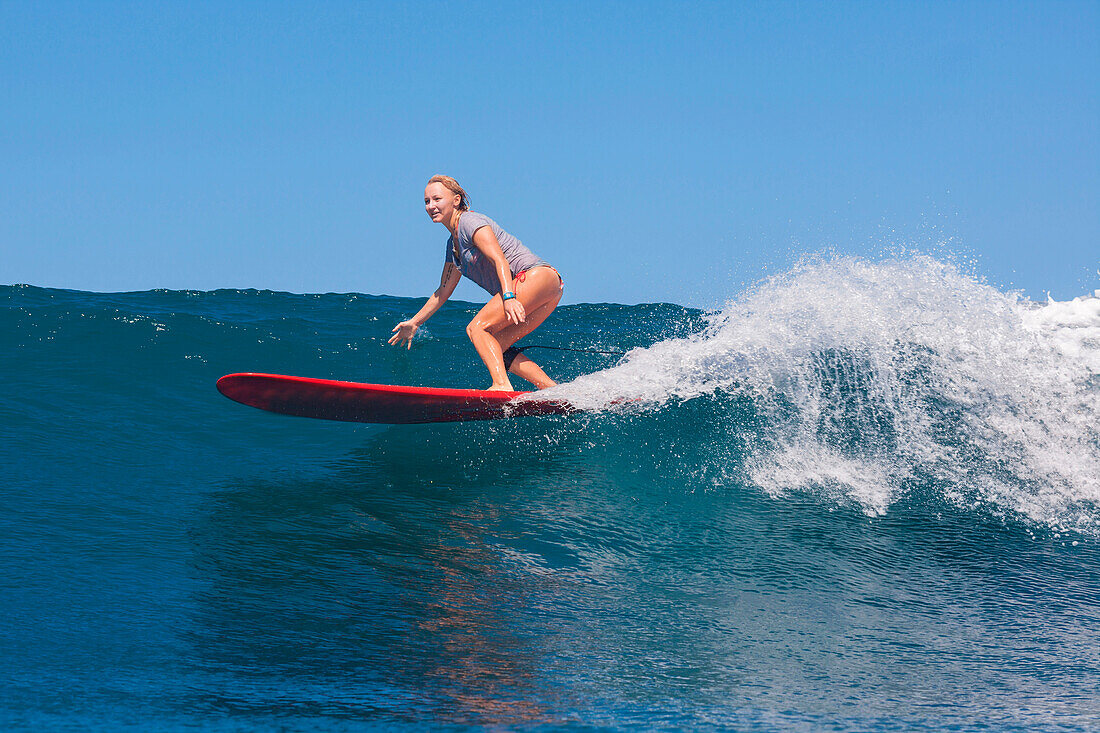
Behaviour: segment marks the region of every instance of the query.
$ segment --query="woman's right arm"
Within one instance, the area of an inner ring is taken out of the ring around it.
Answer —
[[[413,318],[398,324],[393,330],[394,334],[388,341],[391,345],[399,345],[406,341],[407,348],[411,349],[411,343],[416,330],[425,322],[446,302],[453,293],[461,278],[461,273],[457,266],[448,260],[443,269],[440,286],[429,298],[424,305]]]

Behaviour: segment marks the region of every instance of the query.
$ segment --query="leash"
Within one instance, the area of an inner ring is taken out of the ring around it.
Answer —
[[[626,351],[612,350],[601,350],[586,348],[563,347],[543,345],[529,345],[519,348],[514,349],[516,353],[520,353],[527,349],[533,348],[557,350],[611,355],[625,355]]]

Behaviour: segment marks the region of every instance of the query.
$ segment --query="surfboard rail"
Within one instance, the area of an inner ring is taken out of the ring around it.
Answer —
[[[533,392],[508,392],[462,389],[384,385],[285,375],[246,372],[225,375],[217,381],[217,389],[227,398],[252,407],[281,414],[318,419],[381,424],[407,424],[499,419],[528,416],[568,414],[577,411],[563,400],[519,399]]]

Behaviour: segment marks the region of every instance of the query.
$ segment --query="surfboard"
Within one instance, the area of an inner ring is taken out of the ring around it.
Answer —
[[[216,388],[229,399],[257,408],[282,414],[321,419],[368,423],[401,424],[487,420],[540,415],[567,414],[576,410],[562,400],[518,399],[531,393],[383,385],[260,373],[236,373],[220,377]]]

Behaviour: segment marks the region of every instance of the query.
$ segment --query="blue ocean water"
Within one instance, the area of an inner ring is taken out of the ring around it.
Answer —
[[[225,372],[258,371],[396,384],[479,387],[488,381],[463,332],[478,304],[450,303],[426,326],[411,352],[385,345],[391,328],[422,301],[355,294],[301,295],[264,291],[94,293],[23,286],[0,286],[0,457],[4,476],[0,522],[0,723],[6,728],[96,730],[308,730],[516,728],[814,730],[1097,730],[1100,721],[1100,297],[1036,304],[990,287],[944,262],[919,257],[879,261],[839,258],[807,261],[706,313],[668,304],[563,306],[530,343],[628,352],[625,356],[530,350],[562,384],[553,391],[588,409],[582,415],[426,426],[371,426],[284,417],[230,403],[213,386]]]

